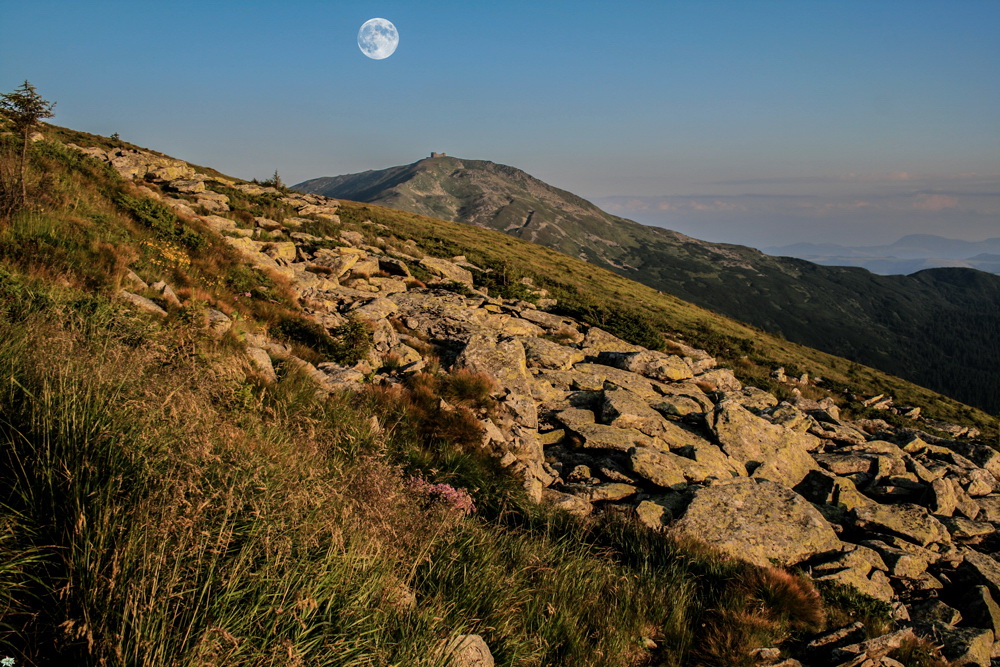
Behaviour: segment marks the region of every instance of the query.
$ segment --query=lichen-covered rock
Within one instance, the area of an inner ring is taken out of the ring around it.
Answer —
[[[987,586],[978,585],[966,595],[962,596],[960,604],[963,613],[963,617],[971,626],[989,629],[994,632],[995,636],[1000,636],[1000,606],[994,600]]]
[[[531,336],[521,340],[525,350],[528,366],[540,368],[564,370],[571,369],[574,364],[582,362],[586,356],[582,351],[545,339]]]
[[[626,390],[604,390],[601,408],[601,422],[612,426],[636,428],[644,432],[655,431],[665,419],[636,395]]]
[[[698,387],[689,383],[681,383],[682,388],[676,385],[669,386],[670,392],[657,402],[650,405],[668,419],[672,419],[703,415],[712,411],[715,405]]]
[[[832,527],[810,503],[792,491],[767,480],[736,479],[730,482],[697,489],[682,519],[676,524],[678,530],[711,544],[734,556],[762,566],[770,564],[772,560],[781,565],[793,565],[820,553],[841,549],[841,543]]]
[[[938,515],[949,517],[953,515],[958,505],[958,498],[953,481],[949,479],[940,478],[931,482],[931,490],[929,506],[934,513]]]
[[[226,232],[236,230],[236,221],[231,219],[215,215],[207,215],[201,217],[201,220],[214,231],[219,232]]]
[[[680,381],[693,377],[694,373],[689,365],[680,357],[650,350],[623,353],[609,352],[600,355],[600,361],[620,369],[636,373],[648,378],[664,382]]]
[[[554,417],[558,422],[570,429],[574,429],[580,425],[593,424],[597,421],[593,411],[580,408],[567,408],[555,414]]]
[[[747,475],[745,466],[726,454],[718,447],[706,442],[701,444],[689,445],[673,450],[676,454],[692,460],[708,471],[710,478],[724,480]]]
[[[681,513],[686,502],[682,494],[675,494],[659,495],[642,501],[637,505],[635,510],[637,517],[642,524],[654,530],[660,530],[672,522],[677,514]]]
[[[658,486],[678,490],[682,490],[687,487],[688,479],[681,462],[690,469],[699,466],[695,462],[665,451],[650,447],[636,447],[629,453],[632,469],[636,474]],[[700,477],[699,481],[703,481],[708,475],[707,471],[702,470],[700,475],[695,472],[695,477]]]
[[[764,462],[769,456],[779,454],[789,448],[797,448],[803,451],[811,451],[818,447],[819,441],[813,436],[798,433],[789,429],[771,423],[753,414],[736,401],[724,401],[717,405],[710,421],[710,426],[724,451],[734,458],[750,467],[754,467]]]
[[[834,649],[832,656],[834,660],[850,660],[856,657],[862,657],[872,661],[868,663],[861,661],[856,663],[852,662],[846,663],[859,666],[867,664],[874,666],[880,664],[878,661],[892,651],[899,648],[906,642],[915,640],[916,636],[911,628],[904,629],[867,640],[863,642]]]
[[[656,400],[662,395],[658,389],[660,383],[636,373],[601,364],[589,363],[579,363],[574,365],[573,372],[580,374],[575,381],[580,390],[598,390],[610,388],[621,388],[632,392],[644,400]]]
[[[929,565],[928,559],[919,554],[897,548],[878,540],[866,540],[862,543],[879,554],[893,577],[918,580],[927,569]]]
[[[229,245],[239,252],[254,265],[263,268],[275,268],[278,266],[275,260],[262,252],[262,244],[251,239],[242,237],[234,237],[226,236],[222,239]]]
[[[567,490],[589,502],[616,501],[629,497],[635,494],[637,490],[636,486],[630,484],[617,482],[594,484],[573,484],[565,486]]]
[[[951,543],[951,537],[944,525],[920,506],[911,504],[886,505],[872,504],[855,508],[853,512],[855,525],[865,530],[896,535],[921,546],[926,546],[932,543]]]
[[[366,302],[357,301],[358,306],[348,312],[353,316],[365,320],[382,320],[396,313],[399,310],[395,303],[386,298],[380,297]]]
[[[608,450],[627,452],[637,446],[651,447],[655,445],[654,439],[635,429],[629,428],[621,428],[600,424],[588,424],[584,423],[573,426],[566,425],[580,438],[582,447],[589,449]]]
[[[446,280],[462,283],[472,287],[473,284],[473,277],[471,272],[449,261],[438,258],[428,257],[420,260],[420,266],[432,273]]]
[[[752,470],[751,476],[755,478],[766,479],[782,484],[789,488],[793,488],[805,479],[808,474],[819,469],[815,461],[804,448],[793,445],[789,445],[766,455],[761,463]]]
[[[597,356],[604,352],[637,352],[645,349],[629,343],[597,327],[590,327],[586,333],[583,340],[580,344],[581,349],[589,356]]]
[[[532,428],[538,428],[537,407],[531,395],[531,380],[527,368],[524,348],[518,339],[498,339],[494,336],[483,334],[474,334],[456,360],[455,368],[485,374],[497,384],[503,394],[502,399],[519,424]]]
[[[431,340],[448,341],[453,344],[467,342],[472,335],[479,334],[497,336],[497,332],[489,327],[489,312],[479,307],[481,300],[468,299],[460,294],[448,292],[436,293],[432,296],[423,292],[407,291],[386,296],[399,307],[398,316],[415,335]]]
[[[714,369],[697,375],[695,380],[699,385],[705,387],[710,391],[732,392],[741,390],[743,386],[742,384],[729,369]]]
[[[229,198],[225,195],[218,193],[207,191],[199,194],[195,201],[196,205],[201,207],[206,210],[216,212],[227,212],[231,209],[228,204]]]
[[[977,540],[996,533],[996,528],[993,524],[986,522],[973,521],[962,517],[942,517],[941,520],[954,538],[967,541]]]
[[[165,301],[175,306],[180,306],[181,304],[180,300],[170,285],[163,281],[158,281],[149,286],[155,291],[161,294]]]
[[[759,411],[774,407],[778,405],[778,401],[776,397],[769,393],[755,387],[747,386],[737,391],[727,391],[722,394],[721,400],[733,400],[749,410]]]
[[[840,520],[852,509],[872,502],[859,492],[854,484],[850,479],[834,475],[824,470],[811,470],[793,489],[815,504],[826,506],[837,511],[828,513],[826,508],[820,510],[829,518],[835,514]]]
[[[990,667],[994,643],[994,634],[992,630],[977,628],[954,628],[942,624],[934,625],[934,639],[942,644],[941,652],[951,665],[964,666]]]
[[[593,512],[593,507],[590,502],[578,495],[560,492],[550,488],[545,488],[542,493],[543,500],[549,504],[555,507],[577,516],[587,516]]]
[[[971,549],[963,549],[964,559],[960,567],[961,572],[976,585],[983,585],[987,587],[994,598],[1000,597],[1000,562],[990,555],[982,554]]]
[[[871,570],[864,572],[862,568],[850,567],[813,572],[813,578],[820,582],[831,582],[852,587],[867,595],[883,601],[890,601],[894,594],[893,589],[886,574],[880,570]]]

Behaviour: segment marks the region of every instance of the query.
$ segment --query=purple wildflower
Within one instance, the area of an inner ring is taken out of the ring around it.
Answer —
[[[419,477],[412,477],[409,484],[415,492],[428,498],[445,504],[453,510],[465,515],[473,514],[476,509],[471,495],[465,490],[456,488],[444,483],[433,484]]]

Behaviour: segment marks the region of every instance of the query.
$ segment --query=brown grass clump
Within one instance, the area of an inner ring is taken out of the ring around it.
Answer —
[[[491,395],[496,389],[496,384],[489,376],[464,369],[460,369],[441,378],[441,389],[443,394],[453,401],[477,410],[487,410],[492,404]]]
[[[888,656],[900,662],[908,667],[950,667],[950,663],[942,657],[940,652],[934,644],[926,639],[918,638],[904,640],[899,648],[890,652]]]
[[[695,649],[692,653],[693,664],[699,667],[733,667],[754,664],[749,654],[754,649],[772,646],[774,637],[780,633],[780,624],[762,612],[741,610],[720,612],[707,624],[697,640]]]
[[[414,278],[409,278],[404,282],[408,289],[424,289],[428,286],[424,282],[418,279]]]
[[[822,600],[819,593],[811,581],[803,575],[795,574],[779,568],[768,567],[753,570],[749,573],[745,584],[753,597],[766,604],[771,614],[782,622],[791,632],[816,632],[822,629],[826,620]]]

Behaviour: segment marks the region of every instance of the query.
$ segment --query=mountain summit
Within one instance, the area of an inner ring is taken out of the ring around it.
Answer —
[[[432,154],[436,157],[427,158],[409,165],[340,176],[311,179],[293,187],[299,191],[372,203],[448,220],[458,221],[498,230],[609,267],[634,268],[627,263],[645,229],[652,229],[607,213],[585,199],[550,185],[516,168],[488,161],[462,159]],[[659,233],[674,234],[665,230],[655,230]]]
[[[994,342],[1000,334],[1000,277],[969,269],[930,269],[907,276],[879,276],[858,268],[821,266],[799,259],[771,256],[745,246],[704,242],[664,228],[647,226],[609,214],[581,197],[547,184],[516,168],[487,161],[434,156],[408,165],[341,176],[312,179],[294,186],[298,191],[376,204],[502,231],[608,268],[652,287],[798,342],[879,368],[993,412],[1000,411],[1000,390],[994,380],[1000,370],[1000,352]]]

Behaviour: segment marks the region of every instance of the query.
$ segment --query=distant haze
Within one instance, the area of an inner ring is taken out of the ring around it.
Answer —
[[[761,179],[701,184],[698,194],[675,194],[656,196],[614,196],[593,198],[594,202],[609,212],[647,224],[665,227],[705,240],[745,244],[762,249],[799,243],[830,243],[852,246],[885,245],[911,234],[934,234],[967,241],[980,241],[1000,234],[1000,174],[917,175],[894,173],[818,178]]]

